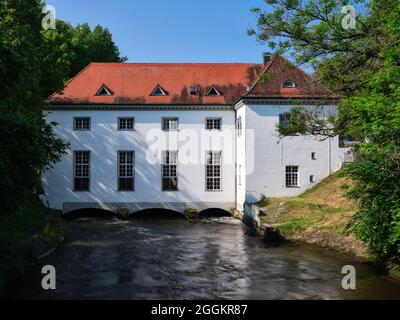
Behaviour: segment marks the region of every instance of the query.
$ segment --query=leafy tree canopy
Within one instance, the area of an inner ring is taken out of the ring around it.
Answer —
[[[359,200],[360,210],[354,218],[355,231],[359,238],[368,242],[371,251],[383,258],[394,257],[400,260],[400,79],[400,2],[396,0],[356,0],[352,1],[332,0],[265,0],[267,6],[263,9],[255,8],[253,10],[257,16],[258,26],[256,30],[249,30],[249,34],[256,36],[259,41],[266,43],[277,52],[290,53],[299,64],[309,63],[316,69],[316,78],[342,97],[339,107],[339,117],[324,119],[318,117],[318,112],[312,112],[306,108],[294,108],[286,128],[279,127],[281,135],[289,135],[297,132],[307,134],[318,133],[330,136],[340,135],[356,138],[361,142],[355,149],[355,162],[345,168],[345,172],[355,181],[355,186],[350,195]],[[342,7],[352,4],[357,10],[355,29],[345,29],[342,25],[343,18]]]
[[[91,62],[123,62],[127,60],[127,57],[122,57],[117,46],[112,39],[112,36],[109,30],[98,25],[92,30],[87,23],[79,24],[75,27],[68,23],[61,20],[56,21],[56,30],[49,29],[42,32],[44,37],[44,50],[46,53],[44,63],[48,71],[48,76],[43,85],[49,95],[63,87],[66,81],[73,77]]]

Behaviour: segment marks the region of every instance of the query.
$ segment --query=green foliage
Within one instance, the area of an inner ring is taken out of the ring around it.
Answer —
[[[287,114],[287,118],[284,124],[280,124],[277,126],[278,130],[281,135],[286,136],[301,134],[305,134],[307,130],[305,114],[303,111],[303,109],[299,107],[295,107]]]
[[[44,100],[50,93],[62,89],[65,81],[91,61],[122,61],[126,58],[120,58],[118,50],[112,40],[109,31],[98,26],[92,31],[86,23],[73,28],[68,24],[58,21],[56,30],[42,31],[42,12],[43,3],[39,0],[0,0],[0,73],[1,87],[0,112],[0,288],[4,285],[5,281],[12,276],[17,276],[24,272],[31,262],[32,243],[37,235],[50,244],[54,244],[63,238],[63,230],[57,219],[48,215],[48,210],[40,204],[39,199],[42,189],[41,175],[43,171],[59,160],[60,156],[65,153],[68,146],[53,134],[54,123],[46,123],[43,113]]]
[[[40,238],[48,244],[52,246],[55,246],[63,242],[66,236],[65,230],[61,222],[60,213],[58,212],[47,209],[47,222],[40,234]]]
[[[91,62],[123,62],[128,59],[121,56],[118,48],[112,40],[112,36],[109,30],[98,25],[92,30],[87,23],[79,24],[75,27],[65,21],[57,20],[55,30],[49,29],[42,32],[44,39],[43,49],[45,52],[44,67],[48,69],[47,76],[42,85],[48,95],[63,87],[66,81],[73,77]]]
[[[276,49],[293,54],[299,63],[311,63],[316,69],[315,79],[319,78],[335,92],[343,97],[339,107],[339,116],[327,118],[323,113],[319,114],[306,109],[294,109],[285,128],[278,128],[282,135],[290,135],[295,133],[318,134],[325,136],[333,136],[340,134],[342,138],[352,138],[362,142],[355,149],[355,162],[346,167],[346,174],[354,180],[355,185],[348,194],[359,201],[360,210],[353,220],[354,230],[359,238],[367,242],[371,251],[383,259],[394,257],[400,260],[400,137],[400,4],[398,0],[343,1],[337,0],[266,0],[268,10],[254,9],[258,19],[258,30],[249,32],[257,37],[259,41],[269,44],[273,43]],[[342,26],[342,6],[353,3],[357,10],[356,30],[345,30]]]
[[[6,215],[0,215],[0,292],[4,288],[8,281],[21,275],[32,266],[33,262],[32,251],[38,236],[46,240],[50,240],[50,244],[57,244],[60,240],[60,235],[64,234],[59,218],[52,210],[45,208],[38,200],[22,208],[18,208]]]
[[[369,249],[383,259],[395,257],[399,260],[400,254],[400,170],[400,148],[392,146],[384,146],[372,144],[363,144],[357,147],[357,161],[347,166],[345,169],[346,174],[352,178],[356,183],[354,187],[349,193],[350,196],[358,200],[360,209],[353,219],[354,230],[357,236],[369,244]]]
[[[117,216],[121,219],[129,219],[129,209],[125,208],[119,208],[117,211]]]
[[[41,50],[43,39],[41,35],[41,22],[42,18],[40,1],[33,0],[27,1],[0,1],[0,77],[2,85],[2,94],[0,102],[0,134],[1,138],[0,147],[0,213],[5,214],[29,203],[37,197],[41,190],[41,171],[59,158],[60,154],[65,151],[66,145],[60,140],[54,137],[52,133],[53,124],[47,124],[44,119],[42,113],[44,93],[41,86],[41,80],[46,76],[41,64],[43,57]]]

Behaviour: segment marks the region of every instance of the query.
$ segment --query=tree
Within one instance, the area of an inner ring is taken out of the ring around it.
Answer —
[[[361,142],[355,149],[355,162],[345,168],[345,173],[355,181],[355,187],[349,195],[359,200],[360,210],[353,219],[356,235],[361,239],[367,241],[372,252],[383,258],[395,257],[400,260],[400,163],[400,80],[400,4],[398,0],[345,1],[337,0],[265,0],[268,6],[267,10],[253,9],[258,19],[258,30],[249,30],[249,33],[278,52],[291,53],[299,64],[308,63],[316,69],[316,78],[342,97],[339,107],[339,117],[324,119],[319,116],[320,112],[304,108],[295,108],[289,120],[290,126],[278,129],[284,136],[298,132],[306,134],[318,133],[329,135],[340,134],[344,137],[353,137]],[[356,29],[345,29],[342,25],[343,16],[342,7],[351,3],[359,12],[356,18]]]
[[[64,143],[52,135],[52,124],[47,124],[42,116],[43,100],[43,91],[40,85],[41,79],[45,76],[41,68],[43,39],[41,35],[42,5],[39,0],[22,1],[24,0],[6,1],[2,0],[0,4],[0,77],[2,85],[2,94],[0,102],[0,134],[1,138],[0,149],[0,198],[1,214],[17,211],[38,196],[41,190],[41,173],[42,169],[54,162],[65,149]]]
[[[44,63],[49,71],[47,77],[42,85],[48,95],[63,87],[66,81],[73,77],[87,65],[92,62],[123,62],[128,59],[125,57],[121,57],[119,50],[112,39],[112,36],[108,29],[97,25],[92,31],[87,23],[79,24],[75,27],[68,23],[58,19],[55,30],[50,29],[43,31],[44,40],[44,50],[46,53]]]

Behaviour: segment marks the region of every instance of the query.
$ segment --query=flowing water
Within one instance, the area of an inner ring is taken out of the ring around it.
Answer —
[[[400,286],[390,281],[372,267],[349,256],[309,246],[294,244],[287,244],[274,248],[268,247],[256,237],[239,221],[228,217],[208,218],[194,224],[179,218],[164,218],[159,216],[150,218],[136,218],[129,221],[122,221],[112,218],[82,218],[64,221],[68,236],[67,241],[52,254],[40,262],[38,267],[28,276],[15,283],[8,294],[8,298],[15,299],[400,299]],[[57,286],[55,291],[44,291],[41,287],[41,265],[53,265],[56,269]],[[357,272],[357,290],[344,290],[341,285],[341,270],[344,265],[353,265]]]

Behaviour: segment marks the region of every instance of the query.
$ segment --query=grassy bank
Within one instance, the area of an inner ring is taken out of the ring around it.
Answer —
[[[340,173],[335,173],[322,181],[313,188],[298,197],[274,198],[264,199],[259,205],[262,209],[261,222],[277,227],[285,238],[293,240],[298,240],[366,258],[372,258],[367,255],[366,245],[362,242],[357,240],[353,234],[351,229],[347,228],[351,218],[355,213],[357,209],[357,204],[345,197],[346,191],[352,182],[343,177],[340,177]]]
[[[37,248],[56,245],[62,241],[64,237],[64,233],[58,212],[44,207],[41,203],[37,202],[25,208],[22,208],[15,212],[10,213],[6,213],[0,216],[0,294],[9,281],[22,275],[29,270],[35,260],[35,252],[42,250]]]

